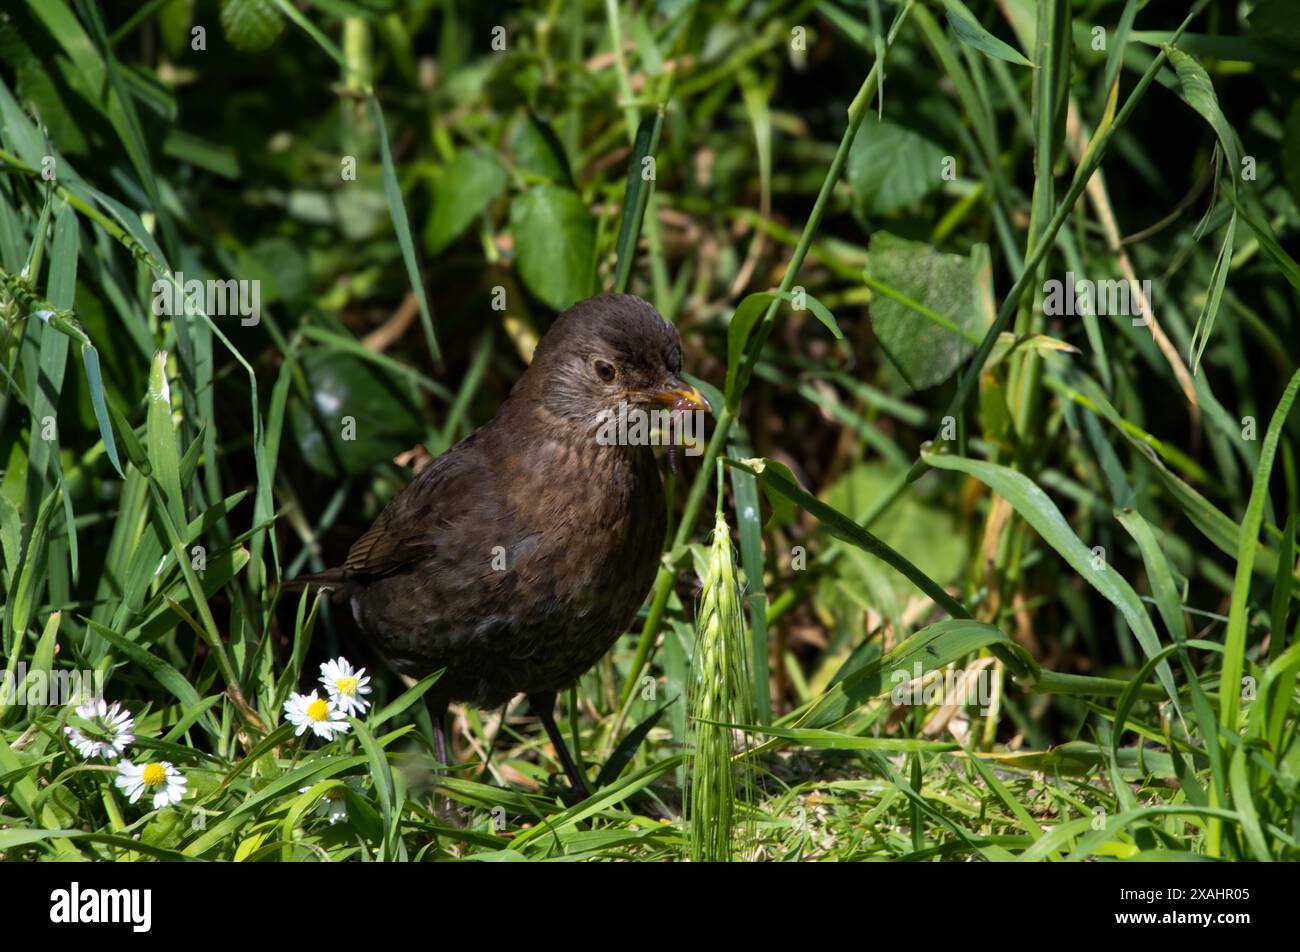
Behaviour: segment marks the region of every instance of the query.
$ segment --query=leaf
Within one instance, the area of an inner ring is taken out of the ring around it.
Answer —
[[[515,167],[521,172],[536,176],[558,185],[575,186],[563,146],[549,124],[531,112],[525,112],[515,128],[511,138],[511,148]]]
[[[309,388],[310,403],[295,398],[288,411],[292,432],[307,463],[319,472],[336,477],[359,474],[411,447],[424,433],[416,390],[410,380],[397,377],[378,365],[331,346],[310,349],[300,361]]]
[[[931,503],[918,493],[903,493],[880,514],[872,513],[880,500],[888,497],[905,474],[907,465],[871,461],[857,464],[820,494],[826,503],[860,525],[866,525],[866,519],[874,517],[870,525],[871,531],[939,583],[948,584],[957,580],[969,557],[968,542],[957,514],[948,506]],[[891,570],[851,553],[856,557],[836,560],[833,574],[887,616],[889,593],[894,593],[900,605],[912,596],[907,580]]]
[[[645,212],[654,183],[653,175],[647,179],[645,159],[649,158],[653,163],[663,121],[662,110],[646,117],[639,124],[629,160],[619,233],[616,246],[616,266],[613,290],[618,294],[626,291]]]
[[[1114,84],[1124,60],[1124,52],[1129,42],[1130,34],[1137,10],[1137,0],[1126,0],[1124,9],[1120,16],[1118,25],[1112,38],[1108,39],[1109,44],[1103,88],[1109,91],[1108,98],[1113,99],[1117,98],[1118,89]],[[1107,111],[1113,118],[1113,107],[1108,104]]]
[[[947,19],[958,39],[963,43],[994,58],[1018,65],[1034,67],[1034,63],[1008,44],[994,36],[978,23],[968,8],[958,0],[944,0]]]
[[[652,763],[642,770],[614,782],[609,786],[596,792],[589,798],[520,833],[514,838],[512,845],[519,848],[540,838],[553,836],[573,824],[579,823],[591,816],[602,812],[627,799],[682,763],[683,759],[681,754]],[[444,782],[443,786],[451,786]]]
[[[886,563],[900,572],[948,613],[957,617],[970,617],[970,612],[941,586],[891,547],[846,516],[810,494],[786,475],[788,469],[773,461],[764,459],[728,460],[728,464],[742,469],[759,477],[764,486],[791,500],[824,523],[830,531],[838,537]]]
[[[1284,649],[1286,640],[1286,625],[1294,579],[1296,528],[1297,514],[1293,511],[1287,521],[1279,553],[1270,608],[1271,631],[1268,656],[1270,662],[1275,661]]]
[[[397,793],[390,762],[383,747],[363,722],[353,717],[348,717],[348,721],[351,725],[368,759],[371,777],[384,822],[385,831],[390,829],[394,814],[394,809]],[[386,841],[383,855],[386,859],[388,853]]]
[[[553,185],[542,185],[533,188],[516,199],[511,208],[511,220],[516,247],[518,271],[531,292],[557,312],[591,295],[593,283],[596,222],[577,193],[567,188]]]
[[[165,495],[167,507],[177,525],[185,525],[184,504],[180,476],[180,460],[172,414],[170,388],[166,373],[167,351],[159,351],[154,355],[149,379],[147,421],[147,450],[153,476],[158,479]]]
[[[433,187],[433,208],[424,237],[430,253],[436,254],[454,241],[501,191],[506,182],[506,171],[494,156],[463,148],[447,165]]]
[[[1246,224],[1255,234],[1261,247],[1278,266],[1279,270],[1293,287],[1300,289],[1300,264],[1280,245],[1267,221],[1259,219],[1246,208],[1247,203],[1258,207],[1258,202],[1253,194],[1245,192],[1246,202],[1242,202],[1242,195],[1237,193],[1235,188],[1225,191],[1236,211],[1238,218]]]
[[[371,116],[376,126],[379,143],[385,195],[394,229],[405,266],[409,283],[416,296],[419,307],[422,327],[430,355],[435,365],[441,364],[441,356],[423,283],[407,214],[396,172],[383,113],[378,99],[372,94],[367,97]]]
[[[181,672],[168,662],[151,653],[147,648],[128,639],[111,628],[84,617],[82,619],[97,635],[110,643],[118,655],[136,667],[147,672],[164,688],[176,697],[186,709],[196,709],[202,702],[194,688]]]
[[[1096,568],[1094,553],[1078,537],[1050,497],[1028,477],[1006,467],[982,461],[922,451],[922,459],[931,466],[965,473],[978,479],[1011,504],[1018,514],[1086,581],[1120,611],[1149,659],[1161,650],[1158,636],[1144,606],[1128,582],[1105,560]],[[1155,671],[1180,718],[1181,707],[1171,671],[1166,661],[1161,661]]]
[[[664,713],[677,701],[679,697],[673,697],[666,702],[640,723],[622,740],[601,769],[595,783],[595,789],[600,789],[614,783],[635,754],[640,745],[656,725]]]
[[[940,753],[962,750],[961,746],[955,743],[912,738],[859,736],[815,728],[792,728],[766,727],[759,725],[734,725],[740,730],[774,737],[814,749],[845,750],[871,750],[897,752],[913,752],[922,751]]]
[[[1235,233],[1237,224],[1237,215],[1234,209],[1226,227],[1222,245],[1215,263],[1205,301],[1193,330],[1191,345],[1192,354],[1191,369],[1194,374],[1198,372],[1201,359],[1217,316],[1231,263]]]
[[[1209,75],[1195,59],[1177,48],[1169,48],[1169,59],[1174,66],[1179,80],[1185,101],[1210,124],[1228,161],[1227,177],[1235,193],[1237,180],[1241,170],[1241,145],[1236,133],[1221,110]]]
[[[45,498],[40,505],[35,522],[29,535],[22,563],[12,595],[6,599],[9,615],[9,631],[12,643],[6,647],[8,651],[16,652],[21,645],[29,622],[36,608],[36,600],[46,579],[46,552],[49,539],[50,522],[62,490],[56,486]]]
[[[1250,584],[1255,560],[1259,547],[1259,537],[1273,464],[1281,434],[1300,387],[1300,371],[1296,371],[1291,378],[1273,414],[1262,446],[1247,508],[1241,524],[1237,547],[1237,560],[1229,610],[1229,619],[1224,641],[1224,657],[1220,679],[1220,724],[1225,732],[1236,733],[1241,700],[1241,683],[1248,632]]]
[[[766,724],[771,722],[769,647],[767,625],[767,598],[765,588],[762,538],[763,526],[761,521],[756,478],[751,474],[732,467],[731,475],[734,497],[735,518],[745,579],[743,598],[748,614],[750,629],[750,657],[751,693],[759,723]],[[793,504],[779,496],[781,505],[788,508],[791,521],[795,514]],[[779,513],[774,503],[774,522]]]
[[[847,162],[847,179],[852,189],[854,212],[861,218],[885,215],[915,203],[941,184],[941,165],[945,152],[939,146],[908,128],[869,115],[864,120],[852,144]]]
[[[871,324],[883,349],[911,387],[924,390],[948,379],[973,350],[972,337],[978,339],[986,324],[981,287],[989,280],[986,248],[977,244],[971,258],[939,252],[927,243],[911,241],[880,231],[873,233],[868,246],[867,280],[878,293],[873,293],[870,311]]]
[[[804,305],[838,339],[843,339],[843,334],[831,312],[817,299],[801,289],[796,289],[798,293],[766,291],[749,294],[738,305],[728,325],[728,365],[724,393],[728,403],[738,399],[742,389],[740,385],[742,363],[750,335],[773,302],[779,299],[789,301],[793,305]]]
[[[267,48],[276,40],[285,25],[272,0],[222,0],[220,18],[225,36],[236,49],[249,53],[259,52]]]
[[[1031,670],[1033,663],[1027,652],[995,626],[969,618],[949,618],[921,629],[886,653],[832,686],[792,723],[788,717],[780,725],[801,728],[819,728],[836,723],[869,701],[882,696],[896,685],[909,682],[919,675],[932,671],[969,656],[982,648],[997,645],[1014,655]]]
[[[371,728],[376,728],[405,711],[416,701],[422,698],[427,691],[435,684],[442,675],[444,668],[439,670],[421,679],[384,707],[374,712],[366,719]]]

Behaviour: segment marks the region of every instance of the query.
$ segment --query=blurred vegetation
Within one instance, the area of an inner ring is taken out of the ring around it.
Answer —
[[[1298,858],[1300,629],[1292,632],[1300,326],[1295,234],[1300,198],[1300,25],[1290,0],[1024,0],[464,3],[457,0],[19,0],[0,14],[0,543],[6,671],[97,669],[135,717],[139,757],[172,761],[190,780],[183,805],[151,812],[111,790],[112,765],[83,761],[64,739],[70,705],[0,705],[0,856],[261,859],[599,856],[670,860],[687,854],[682,762],[696,613],[707,568],[716,458],[728,460],[723,510],[738,540],[753,687],[754,777],[735,855],[762,858]],[[557,312],[584,296],[618,287],[646,297],[682,332],[685,367],[716,407],[709,452],[669,479],[673,525],[660,578],[635,629],[577,686],[564,719],[601,789],[585,805],[564,803],[551,750],[526,710],[456,712],[457,770],[435,776],[419,686],[376,675],[375,708],[338,741],[306,743],[281,724],[281,703],[329,656],[383,670],[342,610],[279,593],[279,579],[335,564],[411,473],[491,417]],[[1149,282],[1151,298],[1120,315],[1046,314],[1044,282],[1079,278]],[[988,704],[890,704],[894,675],[953,667],[992,684]],[[189,279],[260,282],[257,317],[188,304],[175,319],[157,304]],[[315,807],[343,799],[347,814],[332,824]],[[458,825],[438,813],[438,792],[461,808]]]

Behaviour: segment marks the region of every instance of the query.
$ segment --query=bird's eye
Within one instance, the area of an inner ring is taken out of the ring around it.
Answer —
[[[593,368],[595,373],[601,381],[608,383],[614,380],[617,374],[616,368],[609,362],[602,359],[597,359],[593,361]]]

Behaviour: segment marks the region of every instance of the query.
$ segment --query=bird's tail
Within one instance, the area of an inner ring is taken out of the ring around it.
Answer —
[[[342,588],[345,578],[345,570],[341,567],[324,570],[320,572],[301,575],[281,583],[281,591],[287,592],[294,591],[300,591],[307,588],[316,588],[337,590]]]

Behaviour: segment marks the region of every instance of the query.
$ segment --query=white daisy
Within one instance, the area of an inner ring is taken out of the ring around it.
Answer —
[[[118,776],[115,780],[116,785],[127,794],[131,803],[135,803],[144,794],[151,794],[154,809],[160,809],[170,804],[179,803],[186,791],[187,780],[171,763],[164,761],[137,765],[128,760],[123,760],[118,767]]]
[[[127,746],[135,740],[133,718],[129,711],[122,708],[117,701],[108,706],[103,699],[85,701],[75,710],[78,717],[90,723],[92,727],[90,737],[79,728],[68,725],[64,728],[70,742],[84,758],[89,758],[102,755],[105,759],[115,759],[123,754]]]
[[[317,806],[317,812],[325,816],[332,826],[347,817],[347,809],[344,790],[340,787],[331,787],[321,796]],[[307,793],[311,788],[311,786],[299,788],[300,793]]]
[[[284,703],[284,711],[287,718],[296,727],[295,736],[300,736],[309,728],[316,734],[326,740],[331,739],[336,732],[347,733],[349,726],[345,719],[345,715],[328,701],[317,696],[317,692],[313,690],[308,696],[295,693]]]
[[[328,693],[332,702],[345,714],[360,714],[366,711],[370,703],[361,696],[370,694],[370,678],[365,675],[365,668],[355,670],[345,657],[340,657],[320,665],[321,676],[320,681]]]

